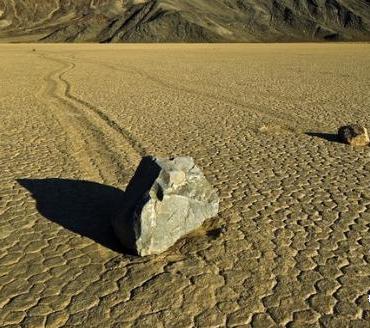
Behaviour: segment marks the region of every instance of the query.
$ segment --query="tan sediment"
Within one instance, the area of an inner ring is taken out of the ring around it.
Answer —
[[[370,199],[370,147],[357,149],[334,141],[333,135],[341,125],[352,122],[370,127],[370,44],[262,44],[258,45],[0,45],[0,60],[2,69],[0,95],[0,325],[60,327],[64,325],[164,327],[283,326],[365,326],[369,319],[370,307],[367,298],[370,284],[369,245]],[[144,154],[192,156],[221,194],[221,211],[218,218],[159,257],[135,258],[122,252],[109,227],[110,201],[121,194],[114,187],[124,189],[140,159]]]

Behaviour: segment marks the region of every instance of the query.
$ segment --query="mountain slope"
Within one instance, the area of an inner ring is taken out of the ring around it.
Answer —
[[[0,0],[0,40],[15,41],[73,42],[215,42],[233,42],[337,40],[370,40],[370,0],[164,0]]]

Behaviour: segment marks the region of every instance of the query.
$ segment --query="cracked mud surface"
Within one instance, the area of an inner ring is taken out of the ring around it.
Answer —
[[[276,327],[367,327],[370,319],[370,305],[367,299],[370,288],[370,189],[370,147],[355,149],[332,140],[337,127],[348,122],[357,122],[370,127],[370,44],[289,45],[26,45],[1,45],[0,137],[0,327]],[[179,242],[162,256],[139,258],[126,254],[112,234],[109,219],[143,154],[192,156],[219,192],[221,200],[219,216],[200,231]]]

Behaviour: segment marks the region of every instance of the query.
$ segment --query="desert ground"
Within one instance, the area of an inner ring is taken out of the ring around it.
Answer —
[[[335,136],[338,126],[355,121],[370,128],[370,44],[106,45],[0,45],[0,327],[368,327],[370,319],[370,230],[370,147],[356,148],[337,142]],[[123,196],[127,184],[143,155],[169,156],[180,155],[192,156],[220,195],[220,213],[197,232],[181,240],[168,251],[159,256],[137,257],[124,251],[114,235],[109,220]]]

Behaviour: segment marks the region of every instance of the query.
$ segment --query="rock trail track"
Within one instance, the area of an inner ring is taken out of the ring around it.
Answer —
[[[120,71],[124,73],[130,72],[140,76],[145,79],[153,82],[162,88],[172,90],[176,92],[185,93],[191,96],[198,96],[205,99],[217,100],[222,103],[225,103],[232,106],[244,109],[249,117],[260,120],[267,119],[273,120],[274,122],[278,121],[285,128],[289,131],[290,130],[294,131],[296,127],[292,127],[289,123],[292,118],[293,117],[286,113],[281,113],[271,112],[268,108],[264,108],[256,106],[251,102],[241,102],[234,98],[226,95],[207,92],[196,88],[192,88],[174,81],[168,82],[158,76],[152,75],[147,72],[146,71],[134,66],[127,66],[122,70],[122,63],[119,67],[108,64],[90,60],[90,63],[104,66],[113,71]],[[310,118],[311,123],[318,125],[321,123],[313,118]]]
[[[368,44],[298,44],[265,45],[2,45],[0,53],[0,233],[0,327],[367,327],[370,319],[370,245],[370,148],[355,149],[330,140],[338,125],[353,121],[369,126],[370,48]],[[220,215],[206,224],[203,229],[182,240],[162,256],[138,258],[127,253],[114,237],[109,221],[117,203],[122,207],[122,192],[144,154],[193,156],[222,197]]]
[[[41,101],[47,101],[54,109],[53,111],[71,139],[71,145],[73,149],[76,160],[81,163],[82,167],[90,173],[92,178],[101,179],[108,184],[118,182],[122,183],[122,178],[127,178],[127,174],[122,173],[126,171],[143,156],[145,155],[145,151],[139,143],[126,131],[113,121],[104,113],[92,105],[70,94],[71,85],[64,77],[65,74],[75,69],[77,65],[60,58],[51,58],[46,56],[42,56],[43,59],[56,62],[63,65],[63,68],[49,74],[45,80],[47,82],[45,91],[40,94]],[[125,151],[119,155],[118,151],[124,147]],[[128,158],[122,158],[123,155]]]

